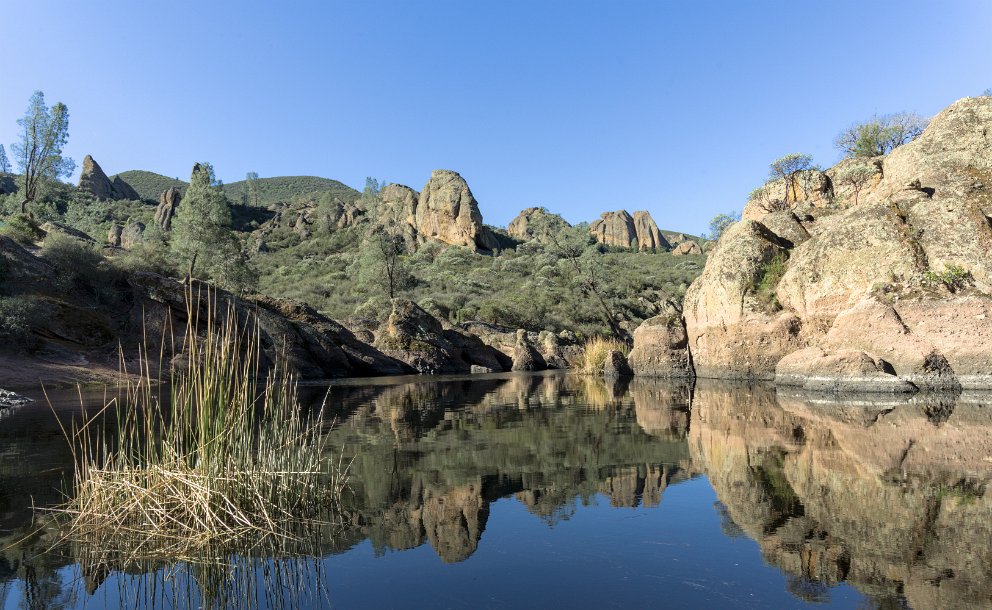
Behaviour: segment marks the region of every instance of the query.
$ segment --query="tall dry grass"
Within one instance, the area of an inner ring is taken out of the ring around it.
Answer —
[[[87,414],[67,432],[76,466],[70,501],[60,510],[67,520],[67,537],[98,555],[122,563],[152,560],[200,561],[204,556],[247,551],[260,546],[268,553],[307,538],[315,530],[324,528],[346,482],[346,467],[325,455],[320,414],[306,418],[298,405],[295,379],[287,370],[285,357],[278,357],[273,370],[263,372],[257,322],[239,319],[231,305],[219,306],[215,295],[196,295],[187,293],[187,324],[182,349],[186,364],[171,372],[168,386],[152,376],[169,355],[162,349],[155,368],[146,348],[142,350],[138,380],[127,382],[122,399],[111,400],[99,413]]]
[[[628,353],[629,347],[621,341],[615,339],[599,337],[594,337],[586,342],[583,347],[582,356],[580,360],[579,372],[586,374],[602,374],[607,356],[610,351],[618,351],[624,354]]]

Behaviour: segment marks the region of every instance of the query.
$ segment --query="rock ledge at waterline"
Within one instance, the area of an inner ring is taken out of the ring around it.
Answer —
[[[743,219],[728,229],[709,257],[702,275],[691,284],[682,306],[682,327],[669,328],[660,339],[658,329],[636,334],[633,354],[669,349],[684,332],[694,372],[699,377],[768,380],[815,389],[899,392],[923,389],[992,388],[992,135],[992,97],[961,99],[934,117],[922,136],[885,156],[861,161],[876,168],[876,176],[857,194],[839,178],[854,161],[848,159],[828,170],[798,177],[812,186],[806,191],[773,183],[756,192],[744,210]],[[672,359],[672,366],[681,368],[683,360]]]

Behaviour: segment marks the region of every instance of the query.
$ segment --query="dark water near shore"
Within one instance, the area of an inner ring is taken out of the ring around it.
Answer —
[[[214,558],[218,571],[164,564],[142,568],[104,563],[99,570],[72,545],[55,545],[43,532],[14,545],[32,530],[32,508],[56,504],[72,461],[55,417],[42,400],[0,416],[0,608],[198,607],[199,592],[232,577],[228,564],[240,566],[240,607],[435,608],[651,607],[836,608],[992,608],[992,458],[992,399],[984,395],[878,398],[797,395],[770,387],[700,383],[694,388],[641,379],[611,383],[598,379],[551,374],[442,379],[413,378],[348,381],[331,387],[307,386],[302,391],[306,404],[319,405],[327,394],[328,451],[354,459],[345,504],[345,525],[306,556],[258,557],[249,550],[242,556]],[[67,420],[78,407],[79,396],[67,392],[52,396],[57,414]],[[83,397],[93,405],[104,400],[99,393]]]

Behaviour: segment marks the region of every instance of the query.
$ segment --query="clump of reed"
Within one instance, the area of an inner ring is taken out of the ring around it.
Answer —
[[[240,320],[232,305],[220,306],[216,295],[207,294],[205,303],[190,291],[187,295],[187,323],[182,348],[185,364],[174,367],[167,384],[152,375],[170,358],[164,347],[158,354],[158,366],[153,368],[146,340],[136,381],[127,381],[120,398],[110,401],[98,414],[86,415],[67,432],[76,465],[71,498],[60,512],[67,517],[67,538],[120,560],[139,561],[151,559],[193,560],[217,553],[217,549],[242,550],[308,537],[310,530],[324,528],[346,482],[346,468],[324,455],[321,415],[304,417],[297,400],[295,380],[287,369],[286,357],[277,357],[271,370],[264,372],[257,321]]]
[[[593,337],[584,344],[582,354],[580,361],[579,372],[585,374],[602,374],[608,354],[612,351],[617,351],[626,355],[629,350],[628,346],[623,342],[616,339],[600,337]]]

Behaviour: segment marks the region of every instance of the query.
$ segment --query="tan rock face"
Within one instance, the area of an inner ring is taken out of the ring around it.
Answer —
[[[778,180],[772,181],[757,189],[743,210],[742,220],[760,220],[768,213],[778,210],[793,210],[811,207],[823,207],[830,203],[834,195],[833,183],[827,173],[815,169],[796,173],[790,181]]]
[[[140,200],[140,197],[135,190],[118,176],[112,181],[110,180],[96,161],[89,154],[84,159],[79,181],[78,188],[89,192],[101,200]]]
[[[590,233],[598,242],[611,247],[644,251],[649,250],[653,251],[670,248],[669,244],[661,234],[649,213],[645,211],[638,211],[632,216],[625,210],[620,210],[613,212],[606,212],[602,214],[600,219],[593,222],[590,226]]]
[[[420,195],[416,213],[416,223],[419,234],[425,239],[434,239],[448,244],[471,247],[475,249],[491,251],[499,248],[498,242],[490,230],[484,226],[478,204],[464,179],[458,173],[448,170],[435,170]]]
[[[628,357],[628,361],[634,374],[638,376],[668,378],[690,378],[694,376],[688,346],[688,341],[681,313],[673,309],[644,321],[633,333],[633,348]]]
[[[643,251],[649,250],[652,251],[669,250],[671,246],[665,238],[660,232],[655,222],[647,211],[635,211],[633,217],[633,221],[638,250]]]
[[[394,234],[401,235],[409,250],[414,249],[418,243],[424,241],[419,236],[417,230],[417,211],[419,200],[419,194],[408,186],[397,184],[389,184],[381,190],[381,202],[378,210],[372,215],[375,222],[390,229]]]
[[[778,368],[779,378],[796,381],[803,375],[858,384],[871,376],[885,392],[909,382],[919,387],[987,387],[992,376],[992,362],[986,312],[992,304],[992,150],[992,97],[962,99],[936,116],[920,138],[895,150],[885,158],[846,160],[814,179],[811,190],[769,185],[747,206],[743,221],[730,228],[687,293],[684,306],[689,345],[698,376],[771,378]],[[855,163],[869,163],[880,170],[860,190],[855,204],[851,186],[840,178]],[[790,211],[769,212],[760,202],[778,197],[789,203]],[[778,306],[770,309],[755,298],[759,292],[773,293]],[[781,271],[768,275],[774,256]],[[822,351],[799,351],[812,345]],[[889,377],[875,379],[880,371]]]

